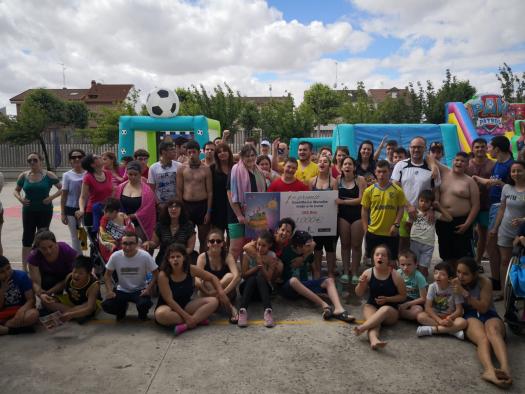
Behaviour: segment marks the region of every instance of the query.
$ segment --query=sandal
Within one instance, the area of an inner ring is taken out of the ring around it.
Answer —
[[[333,316],[333,308],[330,306],[328,306],[323,308],[323,312],[322,317],[324,320],[328,320],[332,318]]]
[[[341,313],[337,314],[333,314],[333,318],[344,322],[351,323],[355,321],[355,317],[349,314],[348,311],[345,310]]]
[[[229,323],[233,325],[237,325],[238,323],[239,317],[237,313],[236,315],[230,316],[229,319]]]

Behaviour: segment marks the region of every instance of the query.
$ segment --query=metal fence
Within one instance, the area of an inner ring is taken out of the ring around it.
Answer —
[[[65,167],[69,167],[69,163],[68,154],[71,149],[81,149],[88,153],[93,153],[100,154],[107,151],[117,152],[118,145],[114,144],[108,144],[99,146],[86,143],[63,143],[59,144],[45,143],[50,162],[50,167],[54,168]],[[26,157],[32,152],[38,152],[43,155],[41,144],[33,143],[32,144],[22,145],[0,144],[0,169],[22,168],[27,167]]]

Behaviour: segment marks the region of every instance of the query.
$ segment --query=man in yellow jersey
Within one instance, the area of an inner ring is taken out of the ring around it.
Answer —
[[[393,260],[397,260],[399,237],[399,232],[400,222],[404,211],[404,207],[407,202],[405,196],[401,187],[394,183],[390,182],[390,164],[385,160],[379,160],[376,165],[375,174],[377,182],[365,189],[362,199],[362,213],[361,218],[363,227],[366,234],[365,238],[366,242],[366,256],[372,258],[371,253],[374,247],[381,244],[385,244],[389,247]]]
[[[297,171],[295,175],[297,179],[308,185],[313,178],[319,174],[319,170],[317,164],[311,160],[312,154],[313,146],[310,142],[304,141],[300,141],[298,148],[298,153],[299,163]]]

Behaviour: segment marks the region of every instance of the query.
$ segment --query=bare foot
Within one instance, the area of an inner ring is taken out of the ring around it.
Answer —
[[[512,379],[509,373],[506,371],[502,369],[494,369],[496,378],[504,382],[510,386],[512,383]]]
[[[381,349],[385,347],[386,347],[387,343],[386,341],[382,341],[378,340],[378,341],[371,342],[371,346],[372,350],[376,350]]]
[[[357,336],[361,335],[362,333],[366,331],[366,329],[363,329],[362,326],[355,326],[353,329],[354,334]]]
[[[509,386],[506,382],[500,379],[498,379],[494,371],[485,371],[481,376],[482,379],[486,380],[486,381],[495,385],[501,388],[505,388]]]

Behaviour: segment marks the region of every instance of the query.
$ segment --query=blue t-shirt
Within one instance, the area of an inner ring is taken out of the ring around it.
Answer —
[[[7,285],[7,289],[5,292],[5,296],[4,307],[21,306],[25,304],[26,302],[25,292],[32,289],[32,282],[27,273],[19,270],[13,270],[10,278]]]
[[[510,173],[510,169],[514,161],[512,157],[504,163],[496,162],[496,163],[492,170],[491,179],[496,179],[501,180],[506,183],[510,182],[509,181]],[[493,186],[489,189],[489,194],[490,204],[495,204],[500,203],[501,198],[502,186],[497,185]]]
[[[419,289],[427,287],[427,282],[424,276],[421,272],[416,269],[411,276],[406,276],[402,269],[398,269],[397,271],[400,275],[404,281],[407,291],[407,295],[410,300],[414,300],[420,298],[420,294]]]

